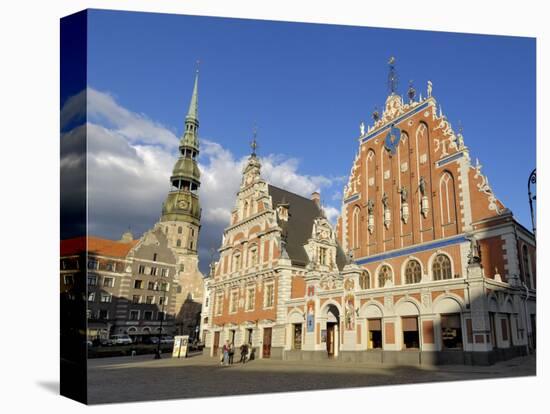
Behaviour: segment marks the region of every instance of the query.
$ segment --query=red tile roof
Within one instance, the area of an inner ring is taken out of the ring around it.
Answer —
[[[118,257],[126,257],[131,248],[137,244],[138,240],[133,240],[130,242],[115,241],[93,236],[83,237],[61,240],[60,245],[60,256],[66,256],[75,255],[86,251],[86,239],[88,244],[87,250],[89,254],[94,254],[103,256]]]

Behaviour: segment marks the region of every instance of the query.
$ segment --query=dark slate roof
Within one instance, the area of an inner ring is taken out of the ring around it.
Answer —
[[[289,205],[289,218],[288,222],[278,221],[279,226],[287,233],[287,241],[286,250],[293,265],[305,267],[309,261],[304,247],[311,235],[314,220],[323,214],[315,202],[312,200],[269,184],[268,189],[269,193],[272,198],[273,208],[280,204],[285,203]],[[344,253],[338,244],[336,261],[337,265],[340,270],[346,265],[346,258]]]

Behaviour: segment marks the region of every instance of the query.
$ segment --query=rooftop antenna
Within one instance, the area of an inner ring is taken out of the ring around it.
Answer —
[[[252,150],[251,156],[256,156],[256,151],[258,147],[258,144],[256,139],[257,135],[257,126],[255,125],[253,129],[253,139],[250,143],[250,146]]]
[[[398,84],[398,78],[397,73],[395,68],[395,64],[396,60],[394,56],[391,56],[388,61],[389,68],[388,81],[388,88],[391,95],[393,95],[396,93]]]

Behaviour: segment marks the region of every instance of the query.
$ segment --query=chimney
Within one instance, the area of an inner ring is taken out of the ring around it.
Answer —
[[[320,198],[320,193],[316,191],[311,194],[311,200],[315,202],[315,203],[319,208],[321,207]]]

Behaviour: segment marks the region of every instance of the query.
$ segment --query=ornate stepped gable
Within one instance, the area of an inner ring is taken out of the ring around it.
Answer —
[[[220,304],[213,306],[213,324],[218,326],[228,323],[244,323],[252,318],[276,321],[278,317],[276,308],[290,298],[291,289],[296,289],[296,284],[302,286],[304,277],[307,272],[322,273],[330,272],[337,278],[346,261],[344,253],[337,244],[335,233],[319,205],[318,194],[314,193],[314,199],[309,199],[269,184],[260,175],[260,162],[254,151],[243,169],[243,177],[234,208],[231,214],[231,224],[224,232],[219,260],[213,267],[213,280],[209,281],[209,287],[212,300]],[[263,310],[264,304],[257,301],[262,295],[266,285],[273,282],[278,293],[272,310]],[[252,287],[255,289],[255,313],[240,314],[246,306],[245,292]],[[237,288],[239,292],[239,303],[231,312],[231,291]],[[279,288],[286,283],[290,289]],[[296,277],[303,280],[294,283]],[[285,273],[284,269],[290,269],[290,273]]]
[[[282,258],[289,259],[291,264],[296,266],[305,267],[311,259],[307,251],[306,245],[316,224],[322,220],[327,223],[317,202],[269,184],[260,177],[260,161],[253,152],[243,170],[243,175],[235,206],[231,213],[231,224],[224,232],[222,244],[220,250],[221,256],[215,268],[215,275],[231,273],[232,266],[229,261],[227,252],[232,249],[242,250],[239,246],[252,243],[258,244],[262,254],[264,266],[272,265],[277,260]],[[338,256],[338,261],[342,266],[346,258],[340,248]],[[269,245],[267,241],[273,241],[273,248]]]
[[[337,223],[338,238],[344,249],[350,248],[355,251],[355,256],[360,257],[454,235],[469,231],[475,222],[500,216],[509,212],[495,196],[486,177],[481,172],[481,166],[478,161],[473,165],[461,130],[455,132],[432,93],[432,83],[428,82],[427,96],[416,99],[416,91],[410,86],[408,102],[394,92],[388,96],[382,115],[375,111],[373,115],[373,124],[366,129],[364,123],[360,124],[359,150],[356,154],[344,192],[342,211]]]

